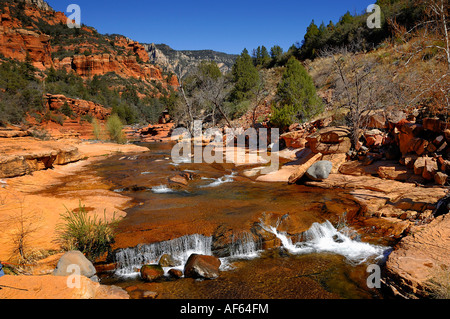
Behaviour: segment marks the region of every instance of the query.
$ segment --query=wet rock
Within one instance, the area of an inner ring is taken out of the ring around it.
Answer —
[[[220,225],[215,231],[212,237],[212,251],[215,256],[221,258],[230,256],[231,252],[230,248],[231,248],[233,232],[231,228],[226,225]]]
[[[99,263],[94,265],[97,273],[99,274],[104,273],[110,272],[114,271],[117,267],[117,263]]]
[[[184,176],[180,175],[176,175],[176,176],[171,177],[168,179],[169,183],[181,186],[187,186],[188,184],[188,179]]]
[[[163,268],[159,265],[145,265],[141,268],[140,273],[141,277],[144,281],[151,282],[159,279],[163,277],[164,276],[164,272]]]
[[[183,272],[181,270],[175,269],[170,269],[168,273],[171,278],[173,278],[178,279],[183,277]]]
[[[176,262],[171,255],[167,254],[165,254],[160,258],[159,263],[159,265],[162,267],[174,267],[177,265]]]
[[[329,161],[321,161],[314,163],[306,172],[306,176],[310,179],[316,181],[318,181],[323,180],[328,178],[333,168],[333,164]]]
[[[72,275],[74,271],[73,266],[74,265],[78,266],[80,271],[80,275],[90,278],[96,275],[96,269],[92,263],[79,251],[69,251],[62,256],[58,262],[56,269],[52,272],[54,276],[68,276]]]
[[[221,261],[218,258],[211,256],[192,254],[189,258],[185,265],[184,269],[184,273],[185,277],[190,278],[213,279],[218,278],[220,274],[219,269],[221,265]]]

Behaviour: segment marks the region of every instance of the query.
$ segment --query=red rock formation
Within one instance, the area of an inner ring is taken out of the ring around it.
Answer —
[[[50,25],[66,24],[67,18],[64,13],[55,11],[41,2],[31,1],[25,1],[25,8],[22,13],[30,19],[31,25],[23,25],[23,21],[15,18],[11,12],[18,9],[13,1],[3,8],[0,17],[0,55],[23,62],[27,59],[31,60],[33,65],[42,71],[52,67],[69,71],[73,70],[79,75],[85,78],[89,78],[96,75],[103,75],[112,72],[122,77],[139,79],[148,82],[154,80],[162,83],[162,87],[172,86],[179,87],[178,79],[174,76],[165,78],[161,68],[149,63],[150,57],[142,44],[122,36],[114,37],[114,46],[106,49],[95,41],[90,41],[85,38],[86,42],[75,45],[53,47],[50,45],[51,37],[41,32],[37,25],[43,21]],[[90,56],[82,55],[75,55],[52,61],[52,52],[64,51],[71,52],[81,48],[92,52]],[[93,30],[84,26],[83,30],[93,34]]]
[[[28,58],[31,59],[33,65],[39,69],[44,70],[52,66],[50,43],[49,44],[50,37],[46,35],[37,33],[33,31],[24,29],[16,29],[10,28],[0,25],[0,52],[3,56],[23,62]]]
[[[81,116],[89,114],[96,118],[100,120],[106,120],[111,114],[111,110],[105,108],[101,105],[90,101],[68,98],[63,95],[54,95],[48,94],[45,96],[47,109],[50,111],[58,111],[66,103],[71,107],[73,111],[76,115]]]

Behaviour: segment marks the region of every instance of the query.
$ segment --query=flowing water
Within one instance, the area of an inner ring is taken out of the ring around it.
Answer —
[[[348,195],[338,191],[328,191],[296,185],[257,183],[241,174],[247,167],[237,167],[231,164],[207,164],[173,163],[170,157],[171,144],[145,144],[151,152],[134,156],[122,156],[118,155],[94,165],[96,171],[115,185],[113,190],[133,198],[135,206],[127,211],[127,216],[121,223],[115,246],[114,259],[119,267],[114,273],[102,279],[104,284],[114,284],[130,290],[140,289],[158,292],[161,298],[274,298],[278,299],[319,298],[383,298],[382,292],[367,288],[366,281],[369,274],[365,271],[369,264],[380,263],[389,252],[388,242],[352,225],[350,220],[345,220],[346,216],[353,216],[358,209]],[[163,254],[170,254],[177,263],[176,268],[182,270],[185,262],[192,253],[212,255],[217,231],[222,226],[229,239],[225,256],[221,256],[221,275],[219,279],[201,281],[184,278],[177,280],[166,279],[153,283],[142,283],[137,271],[143,264],[156,264]],[[189,172],[199,176],[186,187],[176,189],[169,187],[168,179],[181,172]],[[263,242],[261,236],[255,236],[256,232],[268,234],[274,240]]]

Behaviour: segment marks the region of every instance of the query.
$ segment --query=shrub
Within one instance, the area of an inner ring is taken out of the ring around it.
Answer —
[[[93,118],[92,122],[94,138],[97,140],[100,140],[101,136],[101,128],[99,123],[97,119],[95,118]]]
[[[63,106],[62,105],[60,112],[61,110],[61,113],[68,117],[72,117],[74,114],[72,109],[68,104],[66,101]]]
[[[297,113],[295,109],[292,105],[285,105],[282,107],[272,107],[272,115],[270,120],[271,124],[275,127],[278,127],[281,131],[285,131],[290,125],[294,124],[295,118],[296,120],[296,115]]]
[[[93,217],[89,216],[85,208],[80,201],[79,209],[71,211],[66,208],[66,212],[61,214],[61,218],[66,223],[57,225],[57,230],[58,236],[57,241],[61,244],[63,249],[68,250],[80,250],[89,260],[94,261],[102,255],[111,251],[111,246],[115,241],[115,231],[121,218],[116,218],[115,212],[112,220],[108,222],[106,218],[106,212],[105,210],[103,219],[99,219],[97,215]]]
[[[123,132],[123,126],[122,122],[117,114],[114,114],[108,118],[106,125],[107,125],[107,129],[111,139],[112,140],[120,144],[124,144],[126,142],[126,138]]]
[[[278,86],[277,95],[280,106],[290,105],[295,111],[295,115],[298,121],[304,121],[320,113],[323,109],[323,105],[320,99],[317,95],[316,89],[312,78],[298,60],[293,57],[287,63],[286,69]]]

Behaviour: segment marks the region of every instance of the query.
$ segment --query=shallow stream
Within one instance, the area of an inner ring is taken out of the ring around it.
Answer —
[[[150,149],[149,153],[132,156],[117,155],[94,165],[94,169],[113,184],[115,191],[133,198],[135,206],[127,211],[127,216],[121,223],[115,246],[114,258],[119,267],[114,273],[102,278],[102,283],[118,285],[130,291],[157,291],[160,298],[178,299],[231,298],[252,299],[383,298],[381,291],[367,288],[367,268],[370,264],[381,263],[389,252],[389,242],[365,230],[358,229],[348,217],[357,214],[358,208],[348,194],[338,190],[333,191],[280,183],[258,183],[242,173],[252,167],[229,164],[208,164],[174,163],[170,155],[172,144],[144,144]],[[215,280],[196,280],[185,278],[174,280],[169,278],[153,283],[145,283],[140,280],[137,271],[142,265],[156,263],[163,254],[169,254],[179,263],[175,268],[182,270],[184,263],[191,253],[213,255],[213,242],[218,229],[226,229],[231,239],[226,255],[222,256],[221,276]],[[169,187],[168,178],[183,172],[189,172],[197,177],[186,187],[175,189]],[[272,236],[274,240],[264,242],[255,235],[256,230]]]

